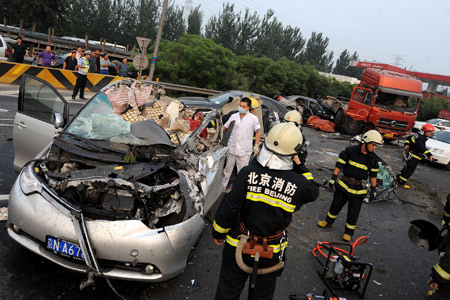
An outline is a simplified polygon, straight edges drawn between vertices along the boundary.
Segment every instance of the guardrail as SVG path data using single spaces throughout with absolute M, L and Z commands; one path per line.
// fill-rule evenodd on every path
M 76 81 L 76 72 L 68 70 L 24 64 L 8 62 L 0 62 L 0 84 L 9 84 L 20 85 L 21 75 L 26 74 L 40 78 L 48 82 L 57 89 L 66 89 L 71 90 L 74 88 Z M 92 92 L 96 92 L 108 84 L 118 80 L 124 79 L 124 77 L 105 75 L 93 73 L 88 73 L 86 88 Z M 158 82 L 167 90 L 174 90 L 206 95 L 214 95 L 220 93 L 220 91 L 187 86 L 161 82 Z
M 71 90 L 74 88 L 76 81 L 76 72 L 74 71 L 52 68 L 31 65 L 7 62 L 0 62 L 0 84 L 12 84 L 19 85 L 23 74 L 26 74 L 40 78 L 48 82 L 57 89 L 66 89 Z M 87 79 L 86 88 L 92 92 L 97 92 L 106 85 L 117 80 L 123 79 L 123 77 L 105 75 L 99 74 L 89 73 Z

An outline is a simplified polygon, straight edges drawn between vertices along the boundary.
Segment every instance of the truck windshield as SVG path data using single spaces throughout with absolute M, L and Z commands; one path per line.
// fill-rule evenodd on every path
M 403 112 L 413 113 L 417 111 L 416 110 L 418 102 L 418 98 L 414 97 L 387 93 L 380 91 L 379 92 L 375 102 L 375 106 L 382 108 Z

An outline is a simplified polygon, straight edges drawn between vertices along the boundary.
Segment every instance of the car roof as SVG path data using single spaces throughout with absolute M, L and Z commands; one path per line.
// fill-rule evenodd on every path
M 312 102 L 318 103 L 318 101 L 316 99 L 305 96 L 299 95 L 291 95 L 286 97 L 289 99 L 297 98 L 301 98 Z

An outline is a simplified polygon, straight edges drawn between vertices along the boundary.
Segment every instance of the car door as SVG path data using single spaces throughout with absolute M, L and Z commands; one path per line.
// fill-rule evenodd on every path
M 228 139 L 233 129 L 233 123 L 227 130 L 225 135 L 222 130 L 223 125 L 219 114 L 217 114 L 211 118 L 207 117 L 200 127 L 199 132 L 206 126 L 208 130 L 207 140 L 216 145 L 207 151 L 199 155 L 199 164 L 198 168 L 203 177 L 201 184 L 202 191 L 204 195 L 203 204 L 203 211 L 205 215 L 219 198 L 223 191 L 222 181 L 223 175 L 223 170 L 228 149 L 225 145 L 228 145 Z M 198 146 L 199 136 L 193 135 L 193 143 Z
M 27 75 L 23 75 L 20 87 L 18 101 L 18 110 L 15 116 L 13 131 L 14 159 L 14 170 L 17 172 L 29 161 L 45 148 L 68 121 L 69 115 L 69 109 L 67 101 L 51 86 L 46 82 L 38 78 Z

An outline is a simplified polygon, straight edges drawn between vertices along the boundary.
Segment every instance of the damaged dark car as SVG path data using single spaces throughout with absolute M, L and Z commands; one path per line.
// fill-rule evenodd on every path
M 114 82 L 101 90 L 70 120 L 68 104 L 56 90 L 40 79 L 24 75 L 19 96 L 19 107 L 15 122 L 22 127 L 14 128 L 15 168 L 23 167 L 10 193 L 7 229 L 11 238 L 35 253 L 70 270 L 111 278 L 151 282 L 158 282 L 170 279 L 181 273 L 186 266 L 188 257 L 205 227 L 204 216 L 218 199 L 222 191 L 220 184 L 225 156 L 228 150 L 226 146 L 227 136 L 222 133 L 221 112 L 213 108 L 198 115 L 195 107 L 187 107 L 178 101 L 163 102 L 152 97 L 152 82 L 140 82 L 129 79 Z M 35 124 L 44 125 L 52 133 L 44 133 L 53 141 L 37 153 L 21 147 L 21 137 L 45 140 L 43 130 Z M 32 154 L 35 158 L 28 162 L 27 156 Z M 29 139 L 30 149 L 35 144 Z M 34 129 L 39 133 L 25 132 Z

